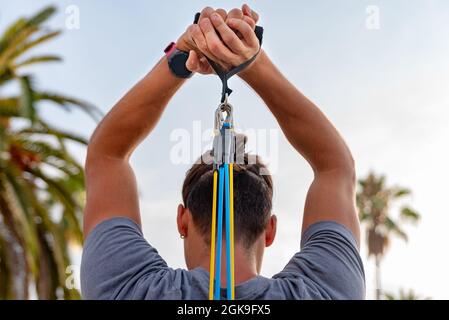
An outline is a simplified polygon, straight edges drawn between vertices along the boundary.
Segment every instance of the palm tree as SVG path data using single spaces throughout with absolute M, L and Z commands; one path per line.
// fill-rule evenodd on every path
M 387 300 L 429 300 L 432 298 L 428 297 L 424 297 L 417 295 L 411 288 L 407 291 L 403 290 L 405 289 L 400 289 L 398 294 L 397 296 L 391 293 L 385 293 L 383 297 Z
M 373 256 L 375 260 L 376 272 L 376 299 L 380 300 L 382 293 L 381 288 L 380 264 L 388 248 L 392 235 L 397 236 L 405 241 L 409 240 L 401 225 L 404 222 L 417 222 L 421 216 L 417 212 L 405 204 L 399 208 L 398 218 L 393 218 L 391 214 L 392 204 L 403 198 L 411 194 L 411 190 L 400 187 L 387 187 L 385 181 L 385 176 L 378 176 L 372 172 L 364 179 L 359 180 L 359 190 L 357 193 L 357 203 L 361 223 L 365 225 L 366 231 L 368 250 L 368 257 Z
M 98 110 L 87 103 L 73 98 L 47 91 L 40 91 L 35 87 L 32 75 L 26 72 L 27 66 L 50 62 L 62 61 L 60 57 L 53 55 L 24 56 L 31 49 L 58 36 L 61 31 L 49 30 L 42 25 L 55 13 L 55 7 L 47 7 L 32 17 L 19 19 L 4 32 L 0 39 L 0 90 L 15 84 L 21 91 L 14 95 L 0 95 L 0 299 L 25 299 L 29 297 L 31 289 L 39 299 L 52 299 L 59 298 L 72 299 L 79 298 L 79 292 L 65 287 L 66 269 L 70 264 L 69 243 L 82 244 L 82 234 L 80 226 L 84 179 L 82 167 L 67 151 L 67 142 L 71 141 L 85 145 L 87 142 L 84 138 L 57 128 L 42 119 L 39 112 L 42 102 L 52 102 L 65 109 L 80 108 L 94 117 L 100 116 Z

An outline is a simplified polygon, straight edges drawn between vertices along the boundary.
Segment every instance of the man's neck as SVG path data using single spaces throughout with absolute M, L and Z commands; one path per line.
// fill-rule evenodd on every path
M 256 255 L 241 247 L 236 245 L 234 250 L 234 255 L 235 285 L 242 283 L 251 279 L 258 275 Z M 221 270 L 221 286 L 222 288 L 226 287 L 226 281 L 227 277 L 226 272 L 226 254 L 225 245 L 222 249 Z M 199 266 L 209 271 L 210 269 L 210 257 L 208 256 Z

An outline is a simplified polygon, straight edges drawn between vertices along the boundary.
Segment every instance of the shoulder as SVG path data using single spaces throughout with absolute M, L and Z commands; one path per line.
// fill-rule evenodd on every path
M 295 299 L 298 297 L 302 299 L 365 299 L 365 278 L 363 264 L 357 248 L 357 243 L 351 231 L 341 224 L 331 221 L 323 221 L 311 225 L 303 234 L 301 242 L 301 251 L 295 254 L 282 271 L 273 277 L 284 290 Z
M 106 220 L 95 227 L 86 239 L 83 253 L 81 269 L 81 285 L 83 298 L 88 299 L 186 299 L 207 297 L 203 283 L 208 283 L 204 279 L 204 275 L 197 270 L 188 271 L 183 269 L 171 269 L 155 248 L 146 241 L 139 226 L 130 219 L 120 217 Z

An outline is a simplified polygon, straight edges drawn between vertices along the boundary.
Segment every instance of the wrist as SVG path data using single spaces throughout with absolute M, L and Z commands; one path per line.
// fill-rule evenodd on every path
M 182 35 L 176 42 L 176 47 L 177 49 L 185 52 L 189 52 L 194 49 L 185 38 L 185 35 Z
M 176 43 L 172 42 L 165 48 L 164 52 L 166 56 L 169 68 L 173 75 L 179 78 L 190 78 L 193 74 L 186 66 L 187 61 L 190 53 L 179 49 Z
M 240 78 L 247 82 L 252 78 L 260 73 L 261 69 L 266 62 L 268 58 L 268 57 L 263 49 L 261 48 L 259 53 L 255 60 L 246 68 L 240 72 L 238 74 Z

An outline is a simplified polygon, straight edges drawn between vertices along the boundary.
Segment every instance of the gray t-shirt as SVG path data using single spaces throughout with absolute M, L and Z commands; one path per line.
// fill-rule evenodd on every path
M 112 218 L 97 225 L 87 238 L 84 246 L 81 270 L 81 286 L 84 299 L 208 299 L 209 272 L 202 268 L 196 268 L 192 270 L 176 269 L 170 268 L 156 250 L 144 238 L 139 226 L 129 218 Z M 342 225 L 334 222 L 327 221 L 313 224 L 302 234 L 301 251 L 295 254 L 282 271 L 271 278 L 257 276 L 235 287 L 235 299 L 365 299 L 365 285 L 363 265 L 357 249 L 355 239 L 351 232 Z M 221 294 L 225 297 L 225 289 Z

